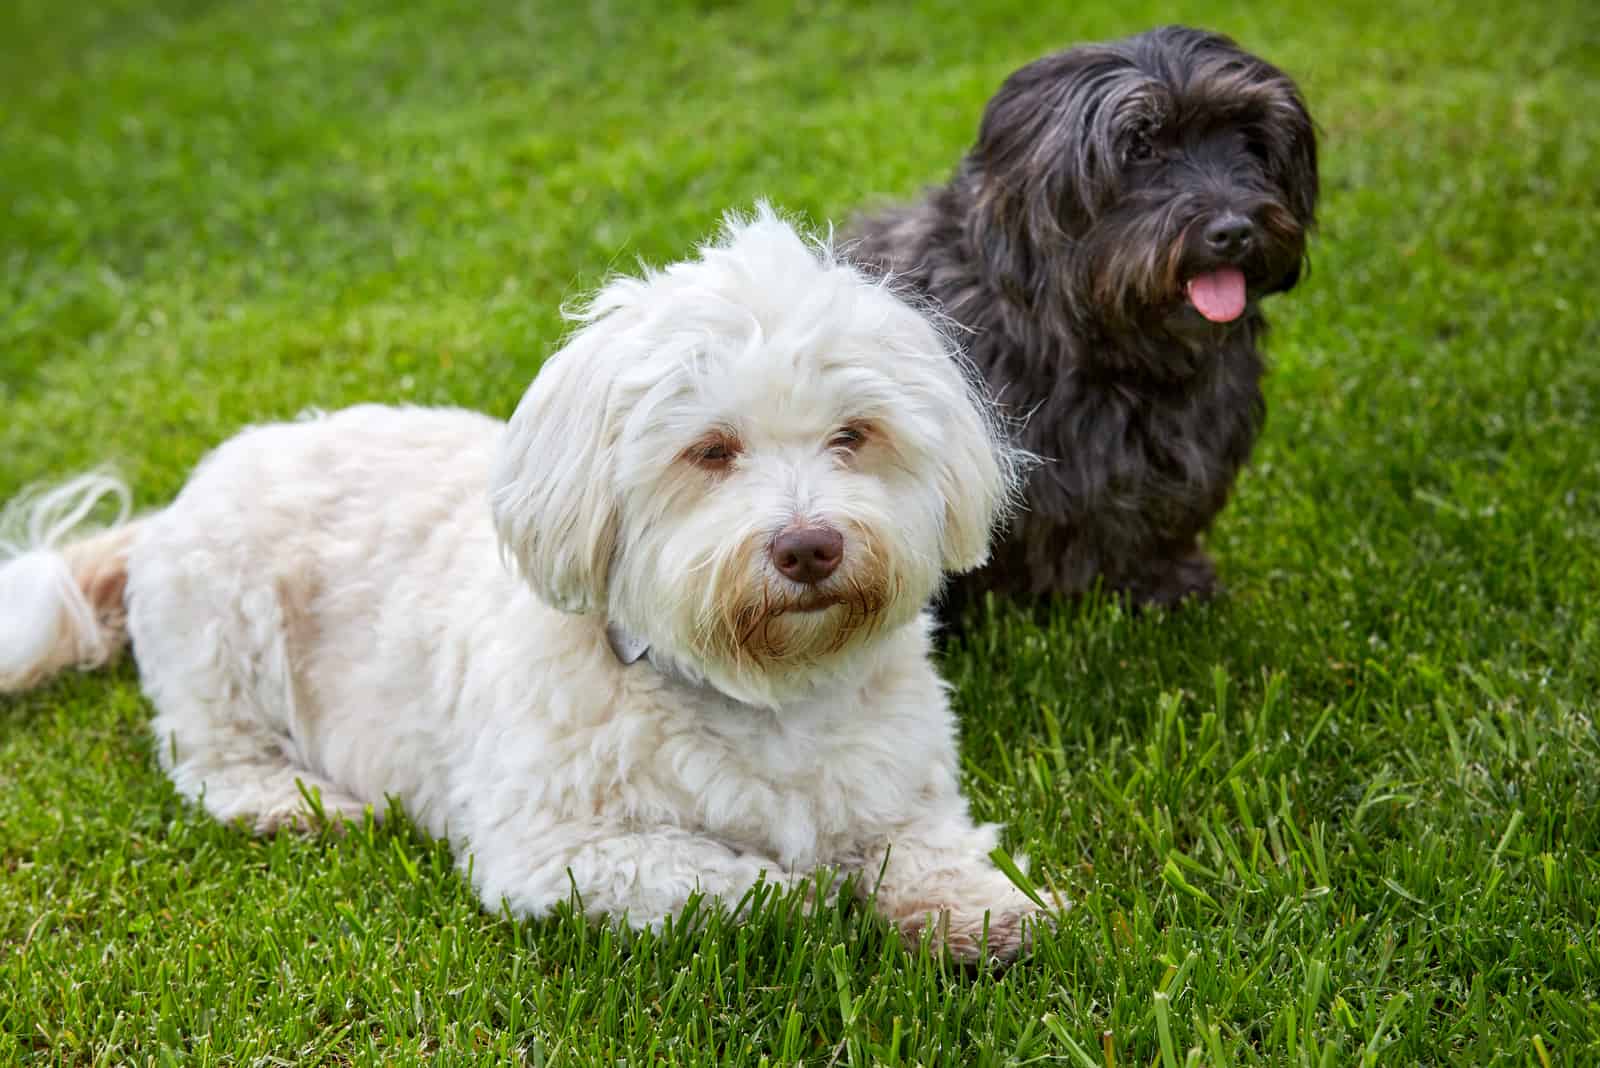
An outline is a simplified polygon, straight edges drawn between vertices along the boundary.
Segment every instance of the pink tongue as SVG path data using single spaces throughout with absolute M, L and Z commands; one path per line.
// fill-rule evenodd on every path
M 1238 269 L 1233 267 L 1225 267 L 1191 278 L 1187 284 L 1187 294 L 1194 307 L 1207 319 L 1214 322 L 1229 322 L 1239 317 L 1244 311 L 1246 300 L 1246 287 L 1244 274 Z

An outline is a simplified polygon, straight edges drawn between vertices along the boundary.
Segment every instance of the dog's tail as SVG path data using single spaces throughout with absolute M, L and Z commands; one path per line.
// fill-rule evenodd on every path
M 128 553 L 141 522 L 129 522 L 130 494 L 126 485 L 114 476 L 97 471 L 46 491 L 25 492 L 0 514 L 0 694 L 23 692 L 70 666 L 88 670 L 109 663 L 127 643 L 125 593 Z M 109 496 L 119 504 L 116 519 L 106 528 L 91 534 L 87 525 L 98 504 Z

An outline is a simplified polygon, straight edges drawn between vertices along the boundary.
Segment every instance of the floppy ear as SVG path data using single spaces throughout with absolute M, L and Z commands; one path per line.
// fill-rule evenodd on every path
M 586 613 L 603 610 L 606 604 L 608 575 L 617 537 L 618 517 L 612 477 L 616 419 L 612 410 L 612 369 L 601 348 L 599 325 L 591 324 L 548 360 L 527 391 L 509 422 L 491 478 L 491 507 L 502 550 L 514 561 L 521 575 L 544 601 L 567 612 Z
M 948 378 L 941 419 L 941 447 L 938 455 L 937 482 L 945 503 L 945 520 L 941 543 L 941 569 L 948 573 L 962 573 L 981 567 L 989 558 L 992 537 L 1007 517 L 1018 496 L 1020 475 L 1028 457 L 1008 443 L 994 406 L 975 371 L 962 356 L 950 355 L 937 375 Z
M 1052 266 L 1066 261 L 1063 244 L 1084 231 L 1111 182 L 1110 120 L 1097 112 L 1099 86 L 1123 62 L 1103 49 L 1082 48 L 1045 57 L 1012 73 L 986 105 L 976 141 L 957 178 L 972 192 L 973 203 L 965 221 L 966 237 L 989 280 L 1017 307 L 1040 311 L 1037 305 L 1056 296 Z
M 980 189 L 964 223 L 968 243 L 982 267 L 985 277 L 1017 308 L 1028 308 L 1032 301 L 1031 279 L 1033 275 L 1030 236 L 1028 232 L 1027 205 L 1017 196 L 998 183 L 986 180 Z
M 1309 230 L 1317 221 L 1317 128 L 1306 108 L 1306 103 L 1287 76 L 1274 67 L 1266 66 L 1274 78 L 1278 90 L 1267 114 L 1269 121 L 1269 141 L 1272 146 L 1272 161 L 1269 168 L 1301 228 Z
M 961 478 L 958 473 L 963 464 L 953 464 L 946 468 L 947 478 L 943 486 L 946 496 L 946 522 L 942 544 L 941 570 L 952 575 L 974 570 L 986 563 L 990 555 L 991 536 L 1002 510 L 1005 497 L 999 488 L 1002 481 L 991 472 L 973 471 L 975 478 Z M 979 464 L 969 462 L 977 457 L 971 457 L 967 466 L 977 468 Z M 988 466 L 993 467 L 992 454 Z
M 1267 115 L 1267 142 L 1271 147 L 1269 174 L 1279 189 L 1292 220 L 1285 220 L 1281 229 L 1291 230 L 1301 238 L 1314 227 L 1319 188 L 1316 128 L 1297 89 L 1289 78 L 1269 65 L 1263 64 L 1276 90 Z M 1287 271 L 1272 292 L 1283 292 L 1293 289 L 1300 279 L 1307 262 L 1303 258 Z
M 1287 78 L 1282 76 L 1289 88 L 1282 109 L 1282 120 L 1290 136 L 1282 180 L 1289 194 L 1293 208 L 1302 225 L 1308 229 L 1314 225 L 1319 189 L 1316 127 L 1299 92 Z

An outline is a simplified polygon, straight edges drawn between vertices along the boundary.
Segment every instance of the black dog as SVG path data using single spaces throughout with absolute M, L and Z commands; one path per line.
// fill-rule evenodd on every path
M 1098 579 L 1139 603 L 1170 603 L 1215 592 L 1215 567 L 1198 542 L 1226 501 L 1264 420 L 1261 297 L 1293 288 L 1299 277 L 1319 191 L 1314 127 L 1296 86 L 1285 74 L 1215 33 L 1172 27 L 1045 57 L 1012 74 L 986 108 L 977 140 L 949 183 L 919 202 L 857 223 L 853 256 L 919 287 L 970 333 L 967 349 L 997 396 L 1021 417 L 1020 444 L 1044 460 L 1030 475 L 1026 504 L 987 568 L 956 582 L 946 602 L 953 611 L 987 588 L 1006 594 L 1082 593 Z

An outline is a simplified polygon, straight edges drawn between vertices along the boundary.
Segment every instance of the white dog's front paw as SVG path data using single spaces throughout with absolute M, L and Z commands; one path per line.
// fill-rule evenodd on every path
M 1041 925 L 1054 923 L 1053 914 L 1012 888 L 991 902 L 955 903 L 930 907 L 901 921 L 899 927 L 910 938 L 919 939 L 925 930 L 931 930 L 931 945 L 961 963 L 1010 963 L 1031 949 L 1035 932 Z

